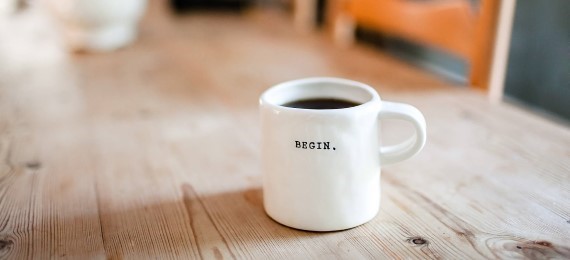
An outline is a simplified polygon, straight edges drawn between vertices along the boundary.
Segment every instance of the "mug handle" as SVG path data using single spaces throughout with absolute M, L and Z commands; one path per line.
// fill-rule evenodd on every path
M 400 119 L 412 123 L 415 129 L 415 136 L 413 136 L 407 140 L 399 144 L 384 147 L 380 147 L 380 157 L 381 165 L 385 165 L 395 163 L 410 158 L 419 152 L 425 144 L 426 140 L 426 123 L 423 114 L 416 108 L 410 105 L 401 103 L 382 101 L 382 107 L 378 116 L 379 120 L 386 119 Z

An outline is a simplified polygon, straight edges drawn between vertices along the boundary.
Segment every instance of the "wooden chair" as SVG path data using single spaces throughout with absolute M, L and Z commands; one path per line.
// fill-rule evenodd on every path
M 376 30 L 387 35 L 395 36 L 437 48 L 457 56 L 467 61 L 469 67 L 468 82 L 471 87 L 485 90 L 489 89 L 494 41 L 499 10 L 499 0 L 480 0 L 478 5 L 473 6 L 470 0 L 335 0 L 329 1 L 328 18 L 336 41 L 345 45 L 353 42 L 355 25 L 357 25 Z

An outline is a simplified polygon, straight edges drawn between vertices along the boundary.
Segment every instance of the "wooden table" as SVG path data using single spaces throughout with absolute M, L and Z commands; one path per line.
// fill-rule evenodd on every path
M 489 104 L 482 94 L 454 86 L 369 47 L 358 45 L 345 51 L 334 47 L 324 36 L 317 33 L 300 37 L 281 14 L 253 11 L 242 14 L 194 14 L 174 18 L 155 2 L 142 25 L 141 38 L 135 45 L 111 54 L 67 54 L 51 23 L 40 10 L 31 10 L 0 20 L 0 258 L 14 259 L 37 258 L 130 258 L 287 259 L 300 258 L 347 259 L 370 258 L 570 258 L 570 129 L 508 104 Z M 305 232 L 281 226 L 265 215 L 262 205 L 261 177 L 259 169 L 257 98 L 268 86 L 285 80 L 316 75 L 329 75 L 355 79 L 375 86 L 384 99 L 412 103 L 424 112 L 428 123 L 428 144 L 416 158 L 382 169 L 382 212 L 371 222 L 347 231 L 326 233 Z M 387 121 L 383 136 L 387 143 L 395 142 L 412 131 L 407 125 Z

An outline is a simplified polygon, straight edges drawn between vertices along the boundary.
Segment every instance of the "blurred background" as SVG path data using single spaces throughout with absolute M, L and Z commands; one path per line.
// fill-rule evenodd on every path
M 570 120 L 570 2 L 565 0 L 540 1 L 456 0 L 242 0 L 127 0 L 123 1 L 53 0 L 0 0 L 0 86 L 4 89 L 20 85 L 32 86 L 29 81 L 51 82 L 81 80 L 81 70 L 90 82 L 112 82 L 114 73 L 123 74 L 114 80 L 129 76 L 129 84 L 144 80 L 150 70 L 162 71 L 157 77 L 180 73 L 187 74 L 191 79 L 178 78 L 189 83 L 198 75 L 219 75 L 232 84 L 270 85 L 280 80 L 316 75 L 344 76 L 385 86 L 389 90 L 409 90 L 418 91 L 441 86 L 477 89 L 492 100 L 506 100 L 561 122 Z M 166 59 L 170 55 L 178 55 L 179 62 Z M 52 79 L 56 74 L 65 79 Z M 98 66 L 109 66 L 114 68 L 109 70 Z

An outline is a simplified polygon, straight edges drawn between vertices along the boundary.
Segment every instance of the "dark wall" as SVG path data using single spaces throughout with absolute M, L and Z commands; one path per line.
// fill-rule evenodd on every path
M 516 7 L 505 86 L 506 95 L 538 108 L 548 111 L 570 120 L 570 0 L 531 1 L 519 0 Z

